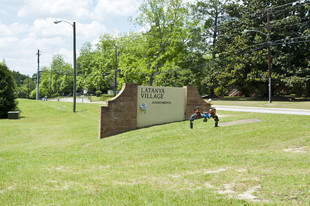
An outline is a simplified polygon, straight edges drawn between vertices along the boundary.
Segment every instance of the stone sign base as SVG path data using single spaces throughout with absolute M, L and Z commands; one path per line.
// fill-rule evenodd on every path
M 198 106 L 201 112 L 210 110 L 210 105 L 203 100 L 199 94 L 197 88 L 192 86 L 186 86 L 182 88 L 137 86 L 137 84 L 125 84 L 124 82 L 122 89 L 118 95 L 112 99 L 107 101 L 107 106 L 101 106 L 99 109 L 99 139 L 120 133 L 148 126 L 178 121 L 183 121 L 190 118 L 190 117 L 195 111 Z

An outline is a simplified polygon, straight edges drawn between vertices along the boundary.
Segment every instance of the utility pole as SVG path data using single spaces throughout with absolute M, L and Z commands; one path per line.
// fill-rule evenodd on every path
M 73 22 L 72 27 L 73 25 L 73 57 L 74 71 L 74 75 L 73 92 L 73 112 L 76 112 L 76 77 L 77 73 L 76 58 L 76 22 Z
M 37 78 L 36 93 L 36 100 L 39 100 L 39 74 L 40 76 L 39 71 L 39 61 L 40 63 L 39 59 L 40 55 L 40 50 L 38 50 L 37 56 L 38 56 L 37 60 L 38 64 L 37 73 Z
M 28 80 L 27 83 L 27 97 L 29 100 L 29 74 L 27 80 Z
M 49 98 L 51 98 L 51 93 L 52 93 L 51 89 L 52 81 L 52 66 L 51 64 L 51 69 L 50 82 L 50 86 L 49 91 L 50 89 L 49 94 Z
M 269 89 L 269 99 L 268 103 L 271 103 L 272 102 L 271 97 L 271 92 L 272 94 L 271 87 L 272 89 L 271 84 L 271 52 L 270 45 L 271 47 L 270 34 L 270 20 L 269 9 L 267 12 L 267 28 L 268 32 L 267 30 L 268 46 L 268 77 L 269 85 L 268 83 Z
M 76 22 L 71 23 L 67 21 L 63 20 L 57 20 L 53 22 L 56 24 L 63 22 L 70 24 L 73 28 L 73 66 L 74 72 L 73 89 L 73 112 L 76 112 L 76 77 L 77 73 L 76 58 Z
M 115 69 L 114 84 L 114 92 L 113 90 L 114 96 L 116 96 L 117 81 L 117 58 L 118 54 L 117 49 L 117 45 L 115 45 Z

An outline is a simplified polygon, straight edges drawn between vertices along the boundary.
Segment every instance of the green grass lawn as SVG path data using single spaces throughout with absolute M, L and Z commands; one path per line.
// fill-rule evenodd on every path
M 111 99 L 115 96 L 112 94 L 103 94 L 99 97 L 95 96 L 87 96 L 91 102 L 95 102 L 106 101 Z
M 98 133 L 98 104 L 77 104 L 77 113 L 72 113 L 72 103 L 19 100 L 19 106 L 22 111 L 22 118 L 18 120 L 0 119 L 0 205 L 310 205 L 310 116 L 245 113 L 218 111 L 221 122 L 255 118 L 262 122 L 215 128 L 212 119 L 207 123 L 195 119 L 193 130 L 189 129 L 189 122 L 185 121 L 146 128 L 116 135 L 101 140 L 97 139 Z

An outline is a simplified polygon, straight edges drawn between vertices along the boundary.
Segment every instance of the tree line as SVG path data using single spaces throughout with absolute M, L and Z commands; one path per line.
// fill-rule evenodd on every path
M 181 0 L 144 0 L 139 8 L 137 17 L 131 17 L 130 22 L 143 28 L 141 32 L 130 32 L 122 34 L 107 33 L 100 36 L 98 44 L 93 45 L 88 42 L 84 43 L 77 59 L 77 91 L 82 94 L 85 90 L 91 94 L 100 95 L 114 88 L 115 69 L 117 74 L 117 89 L 121 89 L 122 83 L 136 83 L 140 85 L 168 86 L 179 87 L 186 85 L 197 86 L 201 94 L 215 95 L 219 96 L 228 95 L 230 91 L 237 90 L 245 96 L 268 97 L 268 45 L 271 49 L 271 63 L 272 95 L 277 96 L 292 94 L 309 97 L 310 91 L 310 19 L 309 15 L 310 1 L 274 0 L 244 0 L 240 2 L 236 0 L 197 0 L 193 3 L 185 3 Z M 55 55 L 50 66 L 41 68 L 40 79 L 40 97 L 46 96 L 71 95 L 73 82 L 73 70 L 71 65 L 65 62 L 62 56 Z M 19 97 L 35 97 L 36 74 L 31 78 L 25 76 L 17 83 Z

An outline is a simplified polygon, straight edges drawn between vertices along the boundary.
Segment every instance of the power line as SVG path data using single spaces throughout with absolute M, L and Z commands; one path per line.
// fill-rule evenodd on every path
M 202 64 L 189 67 L 166 71 L 161 71 L 158 73 L 168 73 L 175 72 L 183 70 L 194 69 L 200 68 L 205 66 L 234 58 L 242 55 L 245 54 L 260 50 L 268 46 L 268 42 L 264 42 L 262 43 L 256 44 L 249 46 L 225 52 L 228 53 L 233 53 L 233 52 L 245 50 L 255 46 L 260 46 L 249 51 L 240 52 L 234 55 L 233 55 L 223 58 L 217 60 L 213 60 L 207 63 Z M 309 38 L 310 36 L 309 34 L 309 36 L 305 36 L 290 38 L 276 40 L 272 42 L 271 41 L 271 46 L 286 44 L 290 44 L 305 43 L 310 42 L 310 40 L 300 41 L 295 41 L 293 40 L 298 39 Z M 142 72 L 134 72 L 130 74 L 148 75 L 152 74 L 156 74 L 156 72 L 146 72 L 148 73 Z M 174 63 L 179 64 L 183 63 L 197 60 L 197 58 L 193 59 L 179 62 Z M 164 64 L 157 64 L 160 66 L 166 65 Z M 142 68 L 137 68 L 140 69 Z
M 298 1 L 297 1 L 281 5 L 277 6 L 275 6 L 269 9 L 274 9 L 281 8 L 287 6 L 297 6 L 306 5 L 310 4 L 310 2 L 308 1 L 304 1 L 303 4 L 300 0 Z
M 160 71 L 160 73 L 170 73 L 184 70 L 193 69 L 197 69 L 216 63 L 220 63 L 218 62 L 229 60 L 236 57 L 240 56 L 244 54 L 251 53 L 262 49 L 268 46 L 268 42 L 263 42 L 265 43 L 258 44 L 243 48 L 230 51 L 228 52 L 230 52 L 247 49 L 250 47 L 254 46 L 261 45 L 261 46 L 250 50 L 250 51 L 241 52 L 234 55 L 233 55 L 223 58 L 217 60 L 213 60 L 207 63 L 202 64 L 184 68 L 180 68 L 172 70 L 164 71 Z M 299 37 L 293 37 L 295 38 L 277 40 L 271 43 L 271 47 L 272 46 L 283 44 L 288 44 L 306 43 L 310 42 L 310 40 L 300 41 L 284 42 L 280 42 L 278 41 L 291 40 L 305 38 L 306 38 L 310 37 L 310 34 L 309 36 Z M 141 72 L 135 72 L 131 74 L 149 75 L 152 74 L 156 74 L 156 72 L 149 72 L 145 73 Z M 280 43 L 275 43 L 278 42 Z
M 294 7 L 295 6 L 300 7 L 301 6 L 309 5 L 310 3 L 310 2 L 307 2 L 298 4 L 296 4 L 300 2 L 296 2 L 298 1 L 294 2 L 293 2 L 277 6 L 273 6 L 273 7 L 263 9 L 256 12 L 248 15 L 242 16 L 242 19 L 240 19 L 240 18 L 225 22 L 217 26 L 219 30 L 222 29 L 218 27 L 220 27 L 233 22 L 238 21 L 242 21 L 240 20 L 245 19 L 251 17 L 257 18 L 257 16 L 260 12 L 262 14 L 262 18 L 265 16 L 263 15 L 267 15 L 267 12 L 270 12 L 270 14 L 274 14 L 273 13 L 269 11 L 272 11 L 274 9 L 283 7 L 288 6 Z M 286 9 L 285 10 L 289 9 L 289 7 Z M 243 23 L 243 24 L 245 23 L 241 22 L 239 23 Z M 281 12 L 281 11 L 282 10 L 278 11 Z M 293 4 L 295 3 L 295 5 Z
M 273 45 L 273 43 L 277 44 L 277 42 L 279 42 L 284 41 L 281 43 L 285 43 L 294 41 L 296 39 L 310 38 L 310 35 L 306 36 L 303 36 L 290 38 L 280 39 L 272 42 Z
M 299 24 L 303 24 L 303 26 L 309 23 L 309 21 L 303 22 L 301 22 L 301 21 L 305 19 L 309 19 L 309 17 L 302 17 L 304 18 L 300 18 L 296 20 L 300 22 L 295 22 L 297 21 L 293 22 L 282 22 L 278 24 L 274 25 L 276 24 L 271 24 L 272 29 L 273 28 L 276 28 L 280 26 L 288 26 L 292 25 L 299 26 Z
M 271 11 L 271 14 L 274 14 L 282 12 L 292 8 L 298 5 L 298 7 L 310 4 L 310 2 L 306 2 L 302 3 L 295 1 L 297 2 L 293 2 L 286 4 L 284 4 L 279 6 L 275 6 L 261 10 L 253 14 L 246 15 L 242 17 L 243 19 L 248 18 L 252 18 L 257 17 L 255 16 L 260 13 L 263 15 L 259 18 L 263 18 L 265 14 L 263 13 L 267 13 Z M 237 51 L 248 49 L 255 46 L 260 46 L 260 47 L 253 49 L 249 51 L 240 53 L 233 56 L 227 57 L 227 58 L 231 58 L 237 56 L 239 56 L 246 53 L 256 51 L 265 47 L 268 45 L 268 41 L 267 43 L 263 43 L 254 45 L 248 47 L 237 49 L 230 51 L 225 52 L 227 53 L 231 53 Z M 229 23 L 236 22 L 241 23 L 241 25 L 247 25 L 244 23 L 239 21 L 243 20 L 239 18 L 238 19 L 234 19 L 220 24 L 219 26 L 218 24 L 219 30 L 219 31 L 223 29 L 219 28 Z M 205 65 L 197 65 L 197 66 L 185 68 L 181 68 L 176 70 L 171 70 L 174 71 L 178 71 L 180 70 L 194 68 L 203 66 Z M 270 45 L 274 45 L 283 44 L 283 42 L 281 43 L 277 43 L 277 42 L 285 40 L 278 40 L 273 43 Z M 136 48 L 143 47 L 143 45 L 139 44 L 139 46 L 137 45 L 130 47 L 126 47 L 129 48 Z M 282 8 L 287 6 L 291 6 L 287 8 L 282 10 L 275 11 L 274 9 L 277 9 Z M 238 36 L 241 32 L 235 32 L 236 35 L 230 35 L 230 37 Z M 240 25 L 236 25 L 236 31 L 240 29 L 242 29 Z M 298 41 L 295 43 L 302 43 L 307 42 L 309 41 Z M 145 41 L 144 45 L 150 45 L 150 43 Z M 141 74 L 152 74 L 152 72 L 150 73 L 138 73 Z M 166 73 L 170 71 L 168 71 L 163 71 L 160 73 Z M 291 44 L 296 42 L 294 42 L 288 43 L 284 42 L 286 44 Z M 226 59 L 226 58 L 225 58 L 217 61 L 222 61 Z M 187 62 L 192 60 L 186 60 L 188 61 L 183 61 L 183 62 Z M 267 26 L 263 26 L 259 28 L 263 28 Z M 178 62 L 178 64 L 182 63 L 182 62 Z M 298 37 L 301 38 L 306 38 L 304 37 Z M 273 25 L 276 26 L 278 25 Z M 213 36 L 208 36 L 211 37 Z
M 293 44 L 306 43 L 310 42 L 310 40 L 305 40 L 307 41 L 300 41 L 286 42 L 271 44 L 274 45 L 278 45 L 289 44 L 287 45 Z
M 229 21 L 222 23 L 218 25 L 218 32 L 227 28 L 220 28 L 227 24 L 238 21 L 237 22 L 241 24 L 236 25 L 232 25 L 233 29 L 234 27 L 235 32 L 230 32 L 230 35 L 220 35 L 222 34 L 217 35 L 217 37 L 221 36 L 231 38 L 237 36 L 239 36 L 242 31 L 239 30 L 242 29 L 242 25 L 246 25 L 247 24 L 243 22 L 239 22 L 243 19 L 237 18 L 239 19 L 233 19 Z M 254 13 L 255 14 L 251 14 L 241 17 L 244 19 L 249 17 L 253 17 L 256 18 L 258 13 L 263 13 L 269 10 L 285 7 L 285 6 L 298 7 L 310 4 L 310 2 L 308 2 L 300 3 L 300 1 L 297 1 L 293 2 L 277 6 L 274 6 L 269 8 L 263 9 L 259 11 Z M 136 45 L 127 47 L 125 48 L 139 48 L 151 45 L 153 44 L 148 42 L 143 42 L 145 43 L 140 43 Z M 267 26 L 265 25 L 253 28 L 250 29 L 255 29 L 264 28 Z M 273 28 L 287 23 L 285 22 L 279 25 L 271 25 Z M 208 35 L 204 37 L 207 38 L 205 39 L 214 37 L 212 36 L 214 35 Z M 279 11 L 278 12 L 290 9 L 290 7 L 287 8 Z M 294 23 L 289 23 L 292 24 Z M 159 43 L 154 43 L 157 44 Z
M 251 53 L 251 52 L 259 50 L 267 46 L 265 44 L 264 46 L 258 47 L 246 52 L 242 52 L 231 56 L 226 57 L 221 59 L 215 60 L 210 61 L 210 62 L 198 65 L 189 67 L 176 69 L 174 70 L 164 71 L 160 71 L 160 73 L 170 73 L 179 71 L 184 70 L 191 69 L 195 69 L 199 68 L 212 64 L 227 60 L 228 60 L 235 57 L 240 56 L 247 53 Z M 144 73 L 140 72 L 136 72 L 131 74 L 149 75 L 152 74 L 156 74 L 156 72 L 150 72 Z M 139 69 L 141 69 L 140 67 Z

